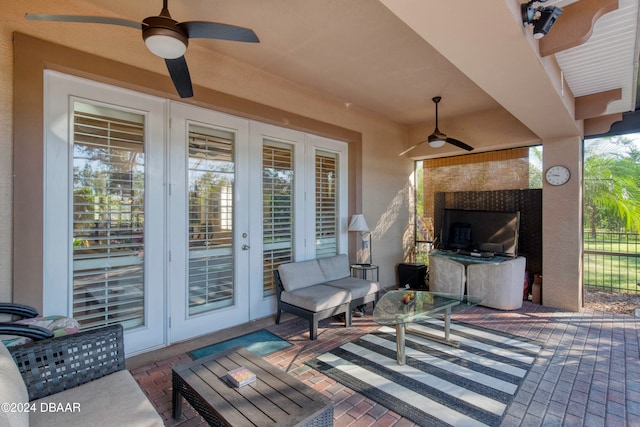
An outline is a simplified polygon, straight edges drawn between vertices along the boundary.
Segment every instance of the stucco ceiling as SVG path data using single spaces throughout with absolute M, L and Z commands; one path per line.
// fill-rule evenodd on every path
M 321 92 L 343 103 L 373 112 L 409 127 L 433 126 L 433 96 L 443 96 L 439 118 L 453 121 L 458 117 L 473 117 L 476 123 L 492 111 L 497 113 L 486 121 L 514 120 L 538 138 L 580 133 L 574 117 L 574 98 L 616 88 L 622 91 L 621 99 L 608 105 L 606 113 L 631 111 L 635 108 L 638 66 L 638 0 L 619 0 L 618 9 L 597 19 L 592 35 L 586 43 L 544 58 L 538 54 L 538 41 L 531 38 L 531 28 L 521 25 L 519 0 L 483 0 L 482 5 L 464 0 L 429 2 L 422 0 L 169 0 L 169 10 L 177 21 L 202 20 L 222 22 L 252 28 L 261 39 L 258 45 L 199 39 L 190 41 L 190 45 L 224 55 L 305 87 Z M 161 0 L 101 0 L 66 2 L 32 0 L 18 3 L 22 13 L 98 14 L 140 21 L 161 11 Z M 65 23 L 34 23 L 30 25 L 57 25 L 81 35 L 87 25 L 105 32 L 118 32 L 118 41 L 129 45 L 142 44 L 139 32 L 127 28 Z M 546 5 L 568 6 L 576 0 L 551 0 Z M 450 129 L 464 133 L 465 124 L 451 125 Z M 552 30 L 562 25 L 562 14 Z M 192 76 L 203 75 L 193 69 Z

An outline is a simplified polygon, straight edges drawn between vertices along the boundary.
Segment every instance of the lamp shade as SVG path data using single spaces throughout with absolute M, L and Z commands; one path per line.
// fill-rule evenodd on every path
M 366 220 L 363 214 L 356 214 L 354 215 L 353 215 L 349 225 L 348 230 L 351 231 L 368 232 L 369 230 Z

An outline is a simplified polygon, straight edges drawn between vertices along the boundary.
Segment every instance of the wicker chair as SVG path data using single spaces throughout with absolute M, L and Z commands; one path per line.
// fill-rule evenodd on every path
M 30 402 L 37 411 L 18 413 L 0 413 L 0 425 L 15 426 L 33 425 L 96 426 L 106 425 L 115 426 L 162 426 L 163 422 L 134 379 L 125 368 L 125 361 L 122 325 L 116 324 L 74 334 L 37 341 L 28 344 L 7 348 L 0 344 L 0 396 L 0 402 Z M 73 409 L 70 411 L 39 411 L 51 404 Z
M 121 325 L 114 325 L 66 336 L 35 342 L 22 346 L 8 348 L 23 377 L 29 393 L 29 401 L 37 399 L 75 387 L 110 374 L 125 368 L 124 352 Z M 99 359 L 98 355 L 105 355 Z

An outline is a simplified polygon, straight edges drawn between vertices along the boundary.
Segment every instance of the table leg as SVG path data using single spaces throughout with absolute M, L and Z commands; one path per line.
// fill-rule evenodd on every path
M 405 344 L 405 323 L 397 323 L 396 326 L 396 334 L 397 356 L 397 362 L 399 365 L 403 365 L 406 363 Z
M 172 415 L 174 419 L 176 419 L 180 417 L 182 410 L 182 402 L 183 400 L 181 395 L 175 382 L 174 382 L 173 386 L 172 399 Z
M 413 328 L 409 325 L 403 327 L 403 351 L 404 349 L 404 333 L 406 332 L 418 335 L 441 343 L 455 347 L 459 347 L 459 342 L 450 339 L 451 311 L 451 306 L 446 306 L 444 314 L 444 339 L 440 337 L 437 337 L 429 333 Z M 397 336 L 399 335 L 397 332 Z
M 450 342 L 450 324 L 451 308 L 447 306 L 446 310 L 444 322 L 445 324 L 445 341 Z

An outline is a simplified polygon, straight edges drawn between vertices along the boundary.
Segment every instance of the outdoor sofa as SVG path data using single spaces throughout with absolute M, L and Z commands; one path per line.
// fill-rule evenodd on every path
M 129 372 L 125 368 L 122 325 L 117 324 L 83 332 L 41 340 L 8 349 L 0 342 L 0 425 L 9 427 L 62 426 L 68 427 L 132 426 L 140 427 L 163 426 L 163 421 Z
M 350 328 L 352 311 L 357 307 L 371 302 L 375 303 L 379 297 L 380 286 L 378 282 L 352 277 L 348 256 L 342 254 L 333 256 L 297 262 L 282 264 L 274 272 L 277 291 L 277 310 L 276 323 L 280 323 L 281 313 L 284 311 L 292 313 L 309 321 L 310 339 L 314 341 L 317 337 L 318 321 L 336 315 L 344 313 L 345 317 L 345 326 Z

